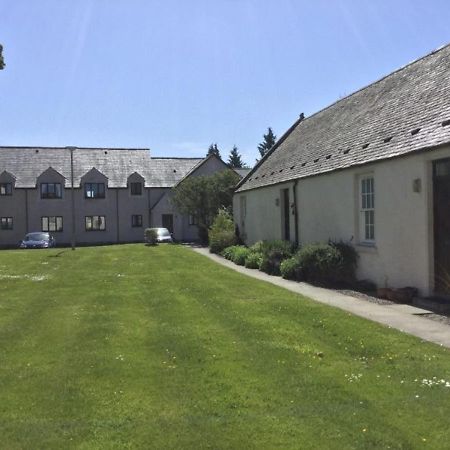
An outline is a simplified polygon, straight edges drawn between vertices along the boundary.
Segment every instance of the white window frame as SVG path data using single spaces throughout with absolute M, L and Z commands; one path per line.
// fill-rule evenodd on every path
M 44 232 L 62 232 L 63 230 L 63 217 L 61 216 L 42 216 L 41 219 L 41 231 Z
M 359 188 L 358 196 L 359 214 L 359 238 L 361 244 L 374 245 L 376 237 L 375 222 L 375 184 L 374 173 L 361 175 L 358 182 Z

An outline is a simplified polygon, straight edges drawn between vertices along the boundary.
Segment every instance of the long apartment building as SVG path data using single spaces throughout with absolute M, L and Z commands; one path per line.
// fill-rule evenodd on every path
M 206 175 L 228 168 L 220 158 L 151 158 L 149 149 L 72 148 L 15 147 L 0 147 L 0 247 L 15 247 L 28 231 L 47 231 L 53 234 L 58 244 L 70 244 L 73 235 L 77 244 L 142 242 L 144 229 L 150 226 L 163 226 L 170 229 L 178 240 L 195 240 L 199 233 L 193 220 L 179 214 L 173 208 L 169 200 L 172 188 L 187 176 Z

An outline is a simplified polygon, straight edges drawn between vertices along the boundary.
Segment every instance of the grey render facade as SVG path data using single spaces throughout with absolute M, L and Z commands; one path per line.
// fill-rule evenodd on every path
M 450 295 L 450 44 L 400 69 L 306 118 L 301 116 L 237 187 L 234 199 L 234 219 L 248 244 L 265 239 L 284 239 L 302 244 L 342 240 L 353 245 L 359 256 L 357 277 L 374 281 L 381 287 L 417 287 L 422 295 Z
M 76 244 L 142 242 L 145 227 L 162 226 L 170 228 L 177 240 L 196 240 L 198 228 L 186 217 L 179 215 L 172 207 L 169 200 L 172 187 L 187 176 L 206 175 L 228 168 L 219 158 L 152 158 L 148 149 L 70 148 L 17 147 L 0 147 L 0 247 L 15 247 L 28 231 L 48 231 L 53 234 L 58 244 L 70 244 L 74 232 Z

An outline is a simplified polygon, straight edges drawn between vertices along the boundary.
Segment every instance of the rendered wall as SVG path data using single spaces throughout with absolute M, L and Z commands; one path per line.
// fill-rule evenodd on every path
M 351 242 L 360 254 L 358 274 L 360 279 L 371 279 L 381 286 L 401 287 L 410 285 L 419 288 L 423 296 L 432 293 L 434 264 L 433 249 L 433 224 L 432 161 L 450 157 L 450 147 L 418 154 L 299 180 L 297 190 L 297 205 L 299 217 L 299 239 L 302 244 L 313 242 L 325 242 L 331 239 Z M 245 222 L 248 245 L 263 239 L 280 239 L 282 235 L 280 204 L 280 189 L 289 186 L 293 189 L 293 182 L 235 194 L 234 200 L 235 223 L 240 224 L 240 196 L 246 196 L 247 215 Z M 375 246 L 360 245 L 362 240 L 359 234 L 359 176 L 372 173 L 375 181 Z M 413 181 L 420 179 L 421 192 L 413 192 Z M 294 228 L 291 224 L 291 241 L 295 239 L 292 235 Z

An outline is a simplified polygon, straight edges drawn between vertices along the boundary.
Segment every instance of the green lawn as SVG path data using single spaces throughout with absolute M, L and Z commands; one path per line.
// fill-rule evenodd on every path
M 450 389 L 440 382 L 430 387 L 423 385 L 423 378 L 450 381 L 450 351 L 323 305 L 279 288 L 235 273 L 181 246 L 126 245 L 68 250 L 0 251 L 0 447 L 8 449 L 90 448 L 219 449 L 316 449 L 450 448 Z

